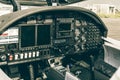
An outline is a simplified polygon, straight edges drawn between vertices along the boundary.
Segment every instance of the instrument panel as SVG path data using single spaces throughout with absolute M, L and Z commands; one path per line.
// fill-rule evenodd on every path
M 102 36 L 105 36 L 105 29 L 103 28 L 104 26 L 100 24 L 97 20 L 81 12 L 81 13 L 76 12 L 78 11 L 71 11 L 57 10 L 59 11 L 40 12 L 39 12 L 25 16 L 15 22 L 11 25 L 10 25 L 8 29 L 3 32 L 0 36 L 0 53 L 1 65 L 3 65 L 2 62 L 7 63 L 5 64 L 11 65 L 23 63 L 30 62 L 38 60 L 47 59 L 51 57 L 52 56 L 71 55 L 76 54 L 84 55 L 93 53 L 97 54 L 102 46 L 103 43 Z

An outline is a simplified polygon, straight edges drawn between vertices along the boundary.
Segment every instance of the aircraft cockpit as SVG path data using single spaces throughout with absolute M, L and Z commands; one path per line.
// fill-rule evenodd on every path
M 116 69 L 110 65 L 104 62 L 104 47 L 103 49 L 104 40 L 101 38 L 107 36 L 107 29 L 106 27 L 99 17 L 94 13 L 88 10 L 81 8 L 76 7 L 60 6 L 52 7 L 48 6 L 50 7 L 42 7 L 23 10 L 18 11 L 8 14 L 4 15 L 0 17 L 0 67 L 11 79 L 16 80 L 71 80 L 107 80 L 112 76 Z M 70 79 L 69 76 L 73 76 Z

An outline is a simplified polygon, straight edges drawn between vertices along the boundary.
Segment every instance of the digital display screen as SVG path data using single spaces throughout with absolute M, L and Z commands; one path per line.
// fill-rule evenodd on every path
M 71 32 L 71 23 L 59 23 L 57 27 L 58 29 L 57 28 L 58 32 L 57 30 L 58 34 L 57 32 L 57 38 L 58 38 L 71 37 L 72 33 Z
M 39 25 L 37 28 L 37 45 L 47 45 L 51 43 L 50 32 L 50 25 Z
M 20 31 L 21 35 L 21 47 L 23 47 L 34 46 L 35 44 L 35 26 L 33 25 L 31 26 L 22 26 L 21 29 L 21 33 Z
M 71 23 L 60 23 L 59 26 L 59 31 L 64 31 L 71 30 Z
M 20 26 L 20 38 L 19 36 L 20 42 L 20 48 L 30 47 L 34 47 L 46 45 L 50 45 L 51 43 L 51 32 L 50 28 L 51 30 L 51 25 L 47 24 L 49 25 L 41 24 L 39 25 L 24 25 Z

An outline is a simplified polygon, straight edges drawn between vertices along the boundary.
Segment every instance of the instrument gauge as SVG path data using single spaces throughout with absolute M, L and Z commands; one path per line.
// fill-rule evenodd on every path
M 81 29 L 82 32 L 85 32 L 85 28 L 83 26 Z
M 76 36 L 75 39 L 76 41 L 79 40 L 79 37 Z
M 81 33 L 79 29 L 75 29 L 75 36 L 79 36 Z
M 81 46 L 81 50 L 85 50 L 85 45 L 83 43 Z
M 81 26 L 81 24 L 79 20 L 77 20 L 76 19 L 75 24 L 77 27 L 80 26 Z
M 82 27 L 81 30 L 82 33 L 85 34 L 88 32 L 86 30 L 85 27 Z
M 82 44 L 85 44 L 86 43 L 86 39 L 85 35 L 83 35 L 81 36 Z
M 36 18 L 37 23 L 43 23 L 44 22 L 44 18 L 43 15 L 38 15 Z

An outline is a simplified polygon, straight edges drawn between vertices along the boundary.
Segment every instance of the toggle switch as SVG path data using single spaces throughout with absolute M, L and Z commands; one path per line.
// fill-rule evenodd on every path
M 32 57 L 35 57 L 36 53 L 34 51 L 32 55 L 34 56 Z
M 25 59 L 28 58 L 28 53 L 25 53 L 24 56 Z
M 32 57 L 32 53 L 30 51 L 29 53 L 29 58 L 31 58 Z
M 15 55 L 14 59 L 17 60 L 19 59 L 18 54 L 15 54 Z
M 20 54 L 20 59 L 23 59 L 23 53 Z
M 39 57 L 40 53 L 38 50 L 36 53 L 36 57 Z

